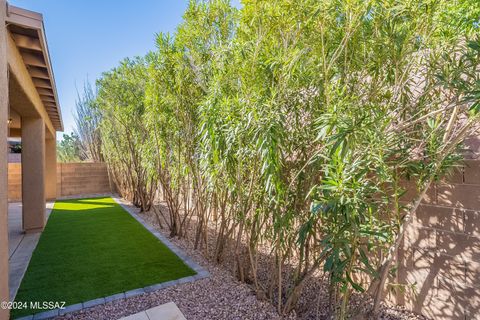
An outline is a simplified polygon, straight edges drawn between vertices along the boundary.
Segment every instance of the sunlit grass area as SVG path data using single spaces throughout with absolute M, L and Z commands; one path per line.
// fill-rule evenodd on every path
M 131 216 L 110 197 L 57 201 L 44 231 L 35 250 L 15 300 L 21 302 L 65 301 L 69 305 L 188 276 L 195 274 L 187 265 Z M 11 316 L 16 317 L 41 311 L 27 309 L 13 311 Z

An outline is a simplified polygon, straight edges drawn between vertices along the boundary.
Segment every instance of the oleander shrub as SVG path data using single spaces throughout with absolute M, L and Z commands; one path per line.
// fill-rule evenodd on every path
M 142 58 L 124 61 L 97 81 L 98 93 L 95 107 L 101 114 L 100 130 L 102 151 L 122 194 L 146 211 L 151 208 L 155 197 L 165 201 L 169 212 L 157 211 L 165 220 L 171 236 L 186 237 L 189 226 L 193 226 L 195 247 L 204 250 L 213 259 L 220 262 L 227 256 L 233 257 L 233 272 L 240 280 L 250 283 L 259 295 L 270 299 L 284 315 L 294 309 L 305 285 L 314 276 L 325 274 L 329 280 L 333 314 L 341 320 L 349 316 L 348 301 L 353 292 L 367 291 L 375 300 L 373 312 L 377 312 L 389 274 L 395 267 L 395 257 L 405 230 L 431 183 L 445 174 L 460 158 L 458 151 L 464 138 L 478 131 L 480 41 L 478 36 L 480 5 L 477 1 L 419 0 L 326 0 L 244 0 L 240 9 L 232 7 L 227 0 L 190 1 L 183 21 L 174 34 L 157 34 L 157 49 Z M 408 205 L 402 204 L 407 179 L 417 184 L 418 196 Z M 269 248 L 268 266 L 258 264 L 265 246 Z M 214 229 L 214 249 L 207 245 Z M 267 278 L 258 276 L 261 268 L 267 268 Z

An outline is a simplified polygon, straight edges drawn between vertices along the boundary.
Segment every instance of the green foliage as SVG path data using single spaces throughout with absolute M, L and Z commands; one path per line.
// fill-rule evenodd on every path
M 21 153 L 22 147 L 21 142 L 9 142 L 9 146 L 11 154 L 12 153 Z
M 74 117 L 75 118 L 76 128 L 75 132 L 79 139 L 86 158 L 87 159 L 93 162 L 103 162 L 103 156 L 101 152 L 101 139 L 99 129 L 101 119 L 101 115 L 96 106 L 96 95 L 89 82 L 86 82 L 84 86 L 82 95 L 77 92 L 76 111 Z
M 112 173 L 121 194 L 145 211 L 150 210 L 157 184 L 154 180 L 154 176 L 150 176 L 144 163 L 145 156 L 143 149 L 148 142 L 148 134 L 144 127 L 145 99 L 145 89 L 147 78 L 147 66 L 144 58 L 125 59 L 120 66 L 104 74 L 101 79 L 97 81 L 98 94 L 95 106 L 102 119 L 100 124 L 102 153 Z
M 172 236 L 184 236 L 189 222 L 195 221 L 195 247 L 207 246 L 208 226 L 215 228 L 215 251 L 208 253 L 219 262 L 228 251 L 233 253 L 233 270 L 240 280 L 251 282 L 258 293 L 276 303 L 280 313 L 288 313 L 295 305 L 307 280 L 322 269 L 329 276 L 335 315 L 339 318 L 348 317 L 348 299 L 353 291 L 363 291 L 376 282 L 380 292 L 399 242 L 425 191 L 433 180 L 440 178 L 460 157 L 456 152 L 464 138 L 477 129 L 479 105 L 478 71 L 480 62 L 478 28 L 479 3 L 474 1 L 418 0 L 399 1 L 281 0 L 277 1 L 245 0 L 239 11 L 224 0 L 205 1 L 191 1 L 181 24 L 174 35 L 162 34 L 157 35 L 157 50 L 142 58 L 126 61 L 100 78 L 97 106 L 102 114 L 101 134 L 103 152 L 120 185 L 132 193 L 147 194 L 150 203 L 157 188 L 169 210 L 163 214 Z M 407 206 L 402 205 L 406 180 L 413 180 L 419 191 L 418 198 Z M 267 246 L 273 258 L 267 267 L 258 265 L 259 249 Z M 259 267 L 267 268 L 268 279 L 258 279 Z
M 72 132 L 71 134 L 63 134 L 63 138 L 57 145 L 57 155 L 58 161 L 63 162 L 79 162 L 85 159 L 79 138 L 76 134 Z

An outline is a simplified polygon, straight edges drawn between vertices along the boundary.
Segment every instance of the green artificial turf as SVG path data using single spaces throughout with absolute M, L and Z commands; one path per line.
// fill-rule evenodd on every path
M 118 293 L 196 274 L 187 265 L 138 222 L 110 197 L 57 201 L 33 255 L 16 297 L 16 301 L 21 302 L 66 301 L 66 306 Z M 13 318 L 46 310 L 12 310 Z

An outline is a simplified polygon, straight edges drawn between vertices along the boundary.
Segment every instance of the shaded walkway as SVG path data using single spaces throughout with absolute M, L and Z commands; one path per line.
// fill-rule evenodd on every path
M 9 284 L 10 300 L 13 301 L 15 297 L 32 255 L 40 237 L 41 233 L 25 233 L 22 228 L 22 203 L 9 203 L 8 210 L 8 222 L 9 244 Z M 46 204 L 46 214 L 47 220 L 53 207 L 53 201 Z

